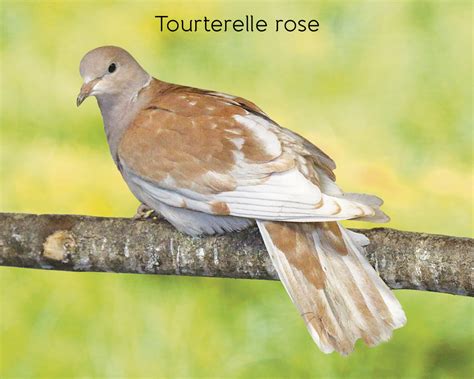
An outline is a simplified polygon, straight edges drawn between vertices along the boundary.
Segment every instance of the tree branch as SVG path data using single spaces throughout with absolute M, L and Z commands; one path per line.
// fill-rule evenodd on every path
M 276 273 L 256 228 L 216 237 L 192 238 L 179 233 L 164 220 L 141 220 L 65 215 L 40 215 L 0 213 L 0 265 L 16 267 L 78 271 L 113 272 L 260 279 L 277 279 Z M 388 285 L 395 289 L 415 289 L 473 296 L 473 281 L 471 272 L 474 265 L 474 239 L 407 232 L 384 228 L 359 230 L 372 241 L 366 251 L 368 259 Z

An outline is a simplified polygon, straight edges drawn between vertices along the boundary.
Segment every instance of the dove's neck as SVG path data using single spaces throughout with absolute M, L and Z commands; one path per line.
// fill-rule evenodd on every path
M 97 96 L 98 104 L 102 115 L 105 131 L 112 156 L 116 164 L 118 164 L 118 157 L 117 155 L 118 145 L 124 132 L 133 120 L 141 108 L 142 101 L 139 96 L 142 90 L 149 86 L 153 79 L 151 76 L 145 73 L 140 79 L 135 81 L 133 86 L 129 86 L 118 94 L 110 95 L 103 95 Z

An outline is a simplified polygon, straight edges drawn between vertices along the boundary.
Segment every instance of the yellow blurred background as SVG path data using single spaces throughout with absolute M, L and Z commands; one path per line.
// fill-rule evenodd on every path
M 110 158 L 97 105 L 90 99 L 78 110 L 74 102 L 82 82 L 77 69 L 81 57 L 90 49 L 110 43 L 128 49 L 151 74 L 163 80 L 240 95 L 258 103 L 275 121 L 306 136 L 336 160 L 338 182 L 346 191 L 375 193 L 385 199 L 384 210 L 392 217 L 391 228 L 473 237 L 472 187 L 473 122 L 472 33 L 473 4 L 469 1 L 365 2 L 248 2 L 44 1 L 1 1 L 1 9 L 0 211 L 4 212 L 63 213 L 130 217 L 138 204 L 129 192 Z M 338 377 L 342 378 L 391 377 L 467 378 L 473 375 L 474 304 L 470 298 L 420 292 L 396 291 L 408 315 L 408 326 L 395 332 L 392 341 L 372 350 L 360 344 L 348 359 L 318 352 L 280 283 L 253 281 L 109 274 L 54 272 L 0 268 L 0 378 L 27 377 Z M 156 14 L 179 18 L 243 18 L 247 13 L 271 21 L 276 18 L 319 19 L 321 30 L 315 33 L 208 33 L 160 32 Z

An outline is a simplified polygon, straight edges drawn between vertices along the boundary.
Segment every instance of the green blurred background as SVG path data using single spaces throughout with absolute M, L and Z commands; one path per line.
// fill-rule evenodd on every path
M 257 103 L 278 122 L 307 136 L 336 160 L 339 185 L 348 190 L 376 193 L 387 201 L 384 210 L 392 216 L 391 228 L 464 236 L 473 236 L 472 183 L 472 94 L 472 2 L 259 2 L 156 2 L 98 1 L 26 2 L 1 0 L 1 211 L 13 212 L 85 214 L 103 216 L 131 216 L 137 206 L 109 156 L 96 101 L 88 100 L 79 110 L 74 105 L 81 83 L 77 65 L 85 52 L 103 44 L 116 44 L 129 50 L 150 73 L 164 80 L 241 95 Z M 360 344 L 349 358 L 319 353 L 281 285 L 273 282 L 107 274 L 51 272 L 2 268 L 1 273 L 1 348 L 0 377 L 260 377 L 396 377 L 457 378 L 473 376 L 474 303 L 470 298 L 420 292 L 396 291 L 409 319 L 407 327 L 396 331 L 392 341 L 372 350 Z M 179 18 L 238 18 L 250 13 L 270 21 L 276 18 L 317 18 L 321 26 L 318 33 L 160 33 L 156 13 Z

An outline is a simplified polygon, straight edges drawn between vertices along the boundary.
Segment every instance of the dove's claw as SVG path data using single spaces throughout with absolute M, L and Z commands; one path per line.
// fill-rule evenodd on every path
M 160 218 L 160 217 L 159 213 L 144 204 L 140 204 L 140 205 L 137 209 L 136 213 L 133 217 L 134 220 L 143 220 L 156 218 Z

